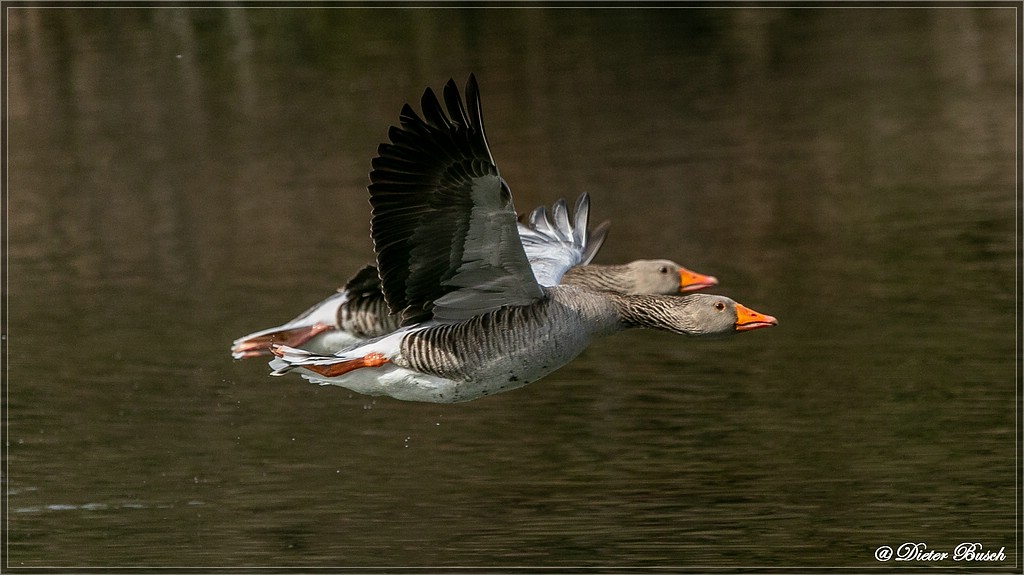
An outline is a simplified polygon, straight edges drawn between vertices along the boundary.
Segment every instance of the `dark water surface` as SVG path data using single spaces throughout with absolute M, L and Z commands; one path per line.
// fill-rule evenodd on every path
M 8 9 L 8 292 L 4 567 L 578 567 L 687 569 L 832 567 L 897 569 L 926 563 L 880 564 L 875 549 L 913 541 L 947 553 L 964 541 L 1006 555 L 985 569 L 1020 570 L 1017 504 L 1016 203 L 1016 9 L 800 9 Z M 720 292 L 780 319 L 780 327 L 713 342 L 635 331 L 601 341 L 564 369 L 524 389 L 460 405 L 413 404 L 312 385 L 297 377 L 269 378 L 265 361 L 231 361 L 232 338 L 288 319 L 326 295 L 371 257 L 366 190 L 369 161 L 404 103 L 473 70 L 480 80 L 491 148 L 522 209 L 589 191 L 595 220 L 614 220 L 601 263 L 662 256 L 720 278 Z

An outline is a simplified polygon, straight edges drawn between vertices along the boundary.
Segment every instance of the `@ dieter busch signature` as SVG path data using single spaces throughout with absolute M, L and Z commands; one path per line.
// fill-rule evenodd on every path
M 878 547 L 875 551 L 875 559 L 879 561 L 915 561 L 932 562 L 950 560 L 959 562 L 982 561 L 1005 561 L 1004 547 L 1000 547 L 998 551 L 986 550 L 981 543 L 965 542 L 958 545 L 953 549 L 952 553 L 928 549 L 925 543 L 906 542 L 894 549 L 885 545 Z

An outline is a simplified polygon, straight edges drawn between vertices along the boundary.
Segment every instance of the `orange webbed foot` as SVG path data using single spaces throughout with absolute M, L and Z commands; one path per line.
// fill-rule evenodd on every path
M 328 365 L 303 365 L 302 367 L 325 377 L 336 377 L 357 369 L 369 367 L 379 367 L 390 362 L 390 360 L 382 354 L 378 352 L 371 352 L 364 357 Z
M 285 345 L 291 347 L 298 347 L 324 332 L 336 329 L 332 326 L 321 322 L 310 326 L 288 329 L 253 337 L 240 342 L 233 347 L 232 351 L 237 359 L 248 358 L 271 354 L 274 345 Z

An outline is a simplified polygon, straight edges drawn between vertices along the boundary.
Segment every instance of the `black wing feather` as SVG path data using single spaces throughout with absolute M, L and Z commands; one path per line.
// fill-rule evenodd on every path
M 516 230 L 515 213 L 508 188 L 500 177 L 487 144 L 475 76 L 469 76 L 465 106 L 452 79 L 443 88 L 444 107 L 429 87 L 421 98 L 422 118 L 408 104 L 401 109 L 400 126 L 389 129 L 389 143 L 382 143 L 372 164 L 370 191 L 372 208 L 371 229 L 384 297 L 393 311 L 401 312 L 406 325 L 432 318 L 442 321 L 459 321 L 504 305 L 526 305 L 544 295 L 534 279 Z
M 380 297 L 381 285 L 378 272 L 377 267 L 373 265 L 366 265 L 357 272 L 345 285 L 340 291 L 344 291 L 348 293 L 350 299 L 356 299 L 366 297 Z

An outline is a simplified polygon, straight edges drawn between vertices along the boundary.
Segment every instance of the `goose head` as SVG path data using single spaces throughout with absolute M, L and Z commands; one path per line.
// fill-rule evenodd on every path
M 627 274 L 632 280 L 633 285 L 631 293 L 642 294 L 658 293 L 663 294 L 671 294 L 694 291 L 717 285 L 718 281 L 715 277 L 694 272 L 670 260 L 657 259 L 653 260 L 637 260 L 623 266 L 628 269 Z
M 643 327 L 668 331 L 691 336 L 716 336 L 774 326 L 779 323 L 775 317 L 757 312 L 724 296 L 705 294 L 692 294 L 684 296 L 622 296 L 620 303 L 620 315 L 628 327 Z

